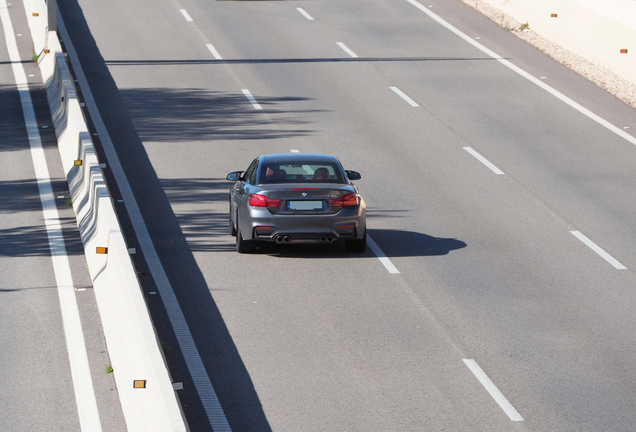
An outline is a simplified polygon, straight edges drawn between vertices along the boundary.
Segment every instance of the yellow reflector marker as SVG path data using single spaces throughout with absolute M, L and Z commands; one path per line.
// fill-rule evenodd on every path
M 74 163 L 75 166 L 82 166 L 82 160 L 75 160 Z
M 96 249 L 96 253 L 99 254 L 107 254 L 107 248 L 105 247 L 97 247 Z
M 146 380 L 134 380 L 133 383 L 133 388 L 146 388 Z

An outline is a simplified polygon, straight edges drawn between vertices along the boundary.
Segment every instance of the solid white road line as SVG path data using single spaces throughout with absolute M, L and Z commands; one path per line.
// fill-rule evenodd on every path
M 390 87 L 391 91 L 392 90 L 407 102 L 412 106 L 415 107 L 419 107 L 419 105 L 409 97 L 396 87 Z
M 7 7 L 6 0 L 0 0 L 0 16 L 4 30 L 6 42 L 17 88 L 19 93 L 29 142 L 34 169 L 37 180 L 54 272 L 60 304 L 63 327 L 68 353 L 72 379 L 81 431 L 102 431 L 90 370 L 79 312 L 69 263 L 48 169 L 26 76 L 20 57 Z
M 475 361 L 471 359 L 463 359 L 464 362 L 497 403 L 499 405 L 512 421 L 525 421 L 516 410 L 497 388 Z
M 222 60 L 222 58 L 218 52 L 214 47 L 212 44 L 206 44 L 206 45 L 209 50 L 217 60 Z
M 353 58 L 358 58 L 358 56 L 344 44 L 341 42 L 337 42 L 338 47 L 339 46 L 348 54 Z
M 405 0 L 425 13 L 440 24 L 478 49 L 520 75 L 559 99 L 586 116 L 632 144 L 636 145 L 636 138 L 630 135 L 582 106 L 528 73 L 511 63 L 462 32 L 435 14 L 415 0 Z
M 298 11 L 309 20 L 314 20 L 314 18 L 309 15 L 305 10 L 301 8 L 297 8 Z
M 187 22 L 193 22 L 193 20 L 190 16 L 185 9 L 180 9 L 180 11 L 185 18 Z
M 255 109 L 260 110 L 263 108 L 257 102 L 248 89 L 242 89 L 242 91 L 253 106 Z
M 498 175 L 502 175 L 505 173 L 504 172 L 500 170 L 494 165 L 486 159 L 473 149 L 470 147 L 463 147 L 463 148 L 481 162 L 494 172 L 494 173 Z
M 78 82 L 83 92 L 86 104 L 99 136 L 111 170 L 114 175 L 127 209 L 132 225 L 164 306 L 196 390 L 211 426 L 215 432 L 232 432 L 206 370 L 173 289 L 162 265 L 144 221 L 140 210 L 117 155 L 114 145 L 104 124 L 83 71 L 76 52 L 66 30 L 63 20 L 58 20 L 58 27 L 75 71 Z
M 626 267 L 597 245 L 584 235 L 578 231 L 570 231 L 571 233 L 600 256 L 617 269 L 626 269 Z
M 385 267 L 391 274 L 398 274 L 400 273 L 390 260 L 367 233 L 367 244 Z

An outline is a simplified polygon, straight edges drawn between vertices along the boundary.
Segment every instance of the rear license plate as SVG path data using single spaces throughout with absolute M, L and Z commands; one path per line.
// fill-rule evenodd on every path
M 287 210 L 322 210 L 322 201 L 287 201 Z

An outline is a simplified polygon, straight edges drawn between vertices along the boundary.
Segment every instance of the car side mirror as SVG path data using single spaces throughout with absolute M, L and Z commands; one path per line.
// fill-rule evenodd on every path
M 230 173 L 226 176 L 226 180 L 231 181 L 237 181 L 241 180 L 242 176 L 241 178 L 242 171 L 236 171 Z
M 359 180 L 361 179 L 361 175 L 358 172 L 350 170 L 346 170 L 347 178 L 348 176 L 349 180 Z

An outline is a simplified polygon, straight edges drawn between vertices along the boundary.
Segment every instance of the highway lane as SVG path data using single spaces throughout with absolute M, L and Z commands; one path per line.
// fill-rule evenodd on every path
M 634 147 L 468 45 L 405 2 L 312 2 L 137 3 L 131 17 L 147 10 L 168 22 L 157 29 L 153 20 L 124 25 L 123 14 L 106 14 L 97 3 L 81 2 L 92 32 L 109 69 L 87 63 L 108 125 L 125 146 L 118 147 L 162 261 L 178 295 L 231 425 L 237 430 L 387 429 L 494 429 L 569 430 L 628 429 L 632 423 L 630 369 L 633 365 L 633 250 L 631 209 Z M 245 168 L 255 154 L 290 150 L 334 152 L 349 167 L 364 173 L 360 185 L 370 206 L 370 233 L 401 273 L 391 276 L 370 251 L 358 258 L 327 250 L 269 248 L 254 256 L 236 256 L 225 232 L 226 171 Z M 633 111 L 547 59 L 458 2 L 442 2 L 433 8 L 459 28 L 488 42 L 490 48 L 553 85 L 619 125 L 633 126 Z M 473 357 L 525 418 L 523 424 L 511 423 L 461 361 Z M 619 259 L 629 269 L 618 271 L 569 233 L 580 230 Z M 472 147 L 506 173 L 497 176 L 463 148 Z M 240 90 L 248 88 L 264 109 L 256 111 Z M 395 85 L 420 106 L 412 107 L 390 89 Z M 212 44 L 225 61 L 214 63 L 206 44 Z M 126 30 L 126 36 L 110 38 L 109 26 Z M 336 42 L 343 43 L 363 60 L 353 60 Z M 63 13 L 78 18 L 72 4 L 62 5 Z M 188 22 L 179 9 L 185 9 L 194 21 Z
M 47 226 L 54 222 L 50 211 L 44 217 L 38 184 L 43 172 L 36 172 L 19 93 L 17 88 L 5 34 L 5 22 L 3 18 L 0 49 L 0 203 L 0 329 L 0 379 L 2 383 L 0 421 L 3 430 L 22 431 L 80 430 L 82 425 L 96 423 L 81 423 L 75 392 L 87 389 L 86 382 L 74 383 L 72 377 L 76 363 L 69 359 L 68 345 L 76 343 L 76 327 L 68 334 L 64 329 L 64 321 L 69 322 L 68 296 L 61 302 L 56 274 L 60 269 L 59 248 L 54 263 L 47 234 Z M 73 212 L 66 203 L 69 196 L 57 150 L 57 145 L 42 80 L 36 64 L 31 61 L 33 50 L 22 3 L 1 6 L 11 21 L 19 53 L 29 86 L 36 124 L 43 147 L 46 167 L 51 175 L 51 184 L 66 252 L 75 290 L 75 307 L 81 319 L 86 356 L 92 372 L 88 377 L 93 391 L 92 398 L 98 409 L 96 421 L 104 430 L 123 431 L 125 427 L 114 379 L 103 371 L 109 362 L 98 313 Z M 90 406 L 90 397 L 82 400 L 84 407 Z
M 16 430 L 46 430 L 49 426 L 59 429 L 77 429 L 79 425 L 75 406 L 67 354 L 60 346 L 64 339 L 57 295 L 46 234 L 42 221 L 41 207 L 31 164 L 27 137 L 21 110 L 12 108 L 20 105 L 10 65 L 6 63 L 1 67 L 2 95 L 3 152 L 1 169 L 3 210 L 1 214 L 2 237 L 1 272 L 3 301 L 1 302 L 2 332 L 0 359 L 3 385 L 2 396 L 2 423 Z M 0 51 L 3 61 L 8 61 L 6 46 L 3 42 Z M 59 406 L 52 406 L 47 400 L 61 400 Z

